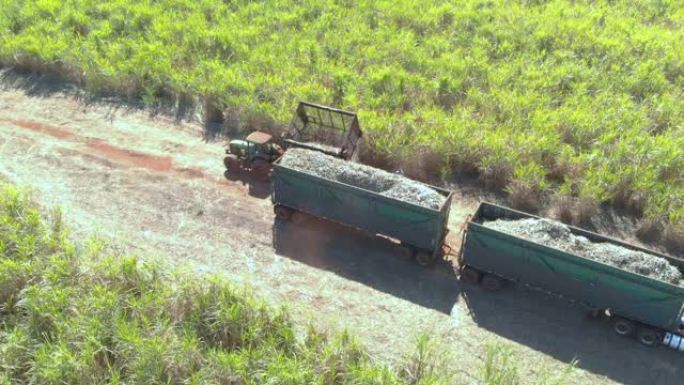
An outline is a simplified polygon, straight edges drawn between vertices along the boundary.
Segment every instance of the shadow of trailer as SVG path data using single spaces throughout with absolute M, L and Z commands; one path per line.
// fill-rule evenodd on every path
M 494 291 L 500 289 L 505 282 L 515 282 L 575 301 L 586 306 L 596 315 L 605 314 L 612 322 L 614 331 L 621 336 L 635 336 L 643 345 L 654 346 L 662 343 L 676 349 L 684 351 L 684 288 L 609 265 L 483 226 L 485 222 L 497 220 L 542 219 L 536 216 L 494 204 L 483 202 L 468 222 L 459 260 L 461 280 L 469 283 L 480 284 L 486 289 Z M 684 261 L 575 227 L 567 226 L 574 235 L 584 237 L 595 244 L 604 242 L 663 258 L 682 272 L 684 268 Z

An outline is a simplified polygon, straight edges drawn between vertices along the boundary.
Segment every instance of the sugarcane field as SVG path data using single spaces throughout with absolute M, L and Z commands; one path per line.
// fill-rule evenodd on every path
M 469 0 L 458 2 L 135 0 L 102 1 L 0 0 L 0 384 L 148 384 L 669 385 L 682 383 L 684 343 L 684 3 L 673 1 L 533 1 Z

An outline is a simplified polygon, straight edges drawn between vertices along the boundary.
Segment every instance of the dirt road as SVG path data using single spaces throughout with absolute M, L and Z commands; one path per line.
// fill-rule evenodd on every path
M 203 127 L 106 104 L 88 105 L 60 92 L 38 92 L 25 87 L 0 90 L 0 174 L 21 185 L 31 186 L 43 204 L 62 206 L 77 238 L 93 231 L 121 243 L 129 253 L 167 257 L 171 263 L 226 273 L 233 280 L 251 285 L 256 293 L 275 303 L 288 303 L 298 320 L 312 320 L 335 329 L 347 327 L 360 336 L 372 352 L 383 358 L 394 359 L 413 344 L 414 337 L 420 332 L 431 333 L 451 355 L 451 366 L 468 378 L 476 377 L 486 341 L 508 343 L 517 348 L 525 376 L 531 379 L 543 368 L 554 370 L 577 358 L 580 368 L 572 378 L 577 384 L 672 384 L 682 382 L 681 355 L 665 348 L 649 349 L 611 334 L 606 324 L 586 319 L 580 308 L 542 294 L 512 288 L 494 296 L 459 284 L 456 278 L 439 269 L 427 271 L 397 257 L 390 244 L 313 220 L 298 227 L 274 222 L 266 184 L 224 179 L 222 163 L 223 143 L 203 139 Z M 454 207 L 452 222 L 454 227 L 478 202 L 460 197 Z

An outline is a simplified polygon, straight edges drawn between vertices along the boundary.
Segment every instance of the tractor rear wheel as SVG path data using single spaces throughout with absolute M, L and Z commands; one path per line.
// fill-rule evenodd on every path
M 227 170 L 228 170 L 235 173 L 235 172 L 239 172 L 241 169 L 240 162 L 237 156 L 233 154 L 228 154 L 224 159 L 224 164 Z
M 271 164 L 266 161 L 262 159 L 257 159 L 253 161 L 252 166 L 252 172 L 257 176 L 266 179 L 270 176 L 269 175 L 271 168 Z

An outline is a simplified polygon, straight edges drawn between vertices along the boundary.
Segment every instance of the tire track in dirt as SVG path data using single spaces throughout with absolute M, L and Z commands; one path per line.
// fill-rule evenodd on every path
M 170 173 L 182 177 L 194 179 L 202 179 L 225 186 L 230 184 L 206 174 L 203 170 L 192 168 L 175 166 L 172 156 L 159 156 L 122 148 L 112 145 L 103 139 L 90 137 L 81 137 L 71 131 L 36 121 L 26 120 L 10 120 L 0 119 L 0 122 L 12 124 L 17 127 L 29 130 L 34 132 L 48 135 L 57 139 L 66 140 L 84 145 L 83 153 L 129 167 L 136 167 L 159 173 Z
M 101 139 L 90 138 L 86 140 L 87 146 L 93 151 L 111 160 L 131 166 L 143 168 L 156 172 L 171 172 L 173 169 L 173 162 L 171 157 L 155 156 L 134 151 L 120 148 L 109 144 L 105 141 Z
M 33 121 L 21 120 L 3 120 L 3 122 L 7 122 L 15 125 L 15 126 L 27 129 L 38 132 L 44 133 L 59 139 L 71 139 L 75 136 L 72 133 L 66 130 L 41 123 Z
M 227 210 L 212 210 L 213 213 L 222 213 L 223 220 L 228 224 L 233 223 L 240 228 L 241 238 L 254 240 L 247 244 L 258 244 L 270 246 L 270 239 L 262 235 L 262 229 L 267 226 L 256 214 L 261 207 L 252 205 L 252 201 L 245 198 L 250 194 L 243 187 L 221 177 L 216 177 L 199 168 L 184 167 L 176 165 L 172 156 L 161 156 L 115 146 L 100 138 L 87 136 L 59 127 L 33 120 L 0 119 L 0 123 L 23 129 L 28 134 L 42 135 L 56 139 L 53 144 L 60 143 L 49 161 L 43 163 L 66 168 L 77 168 L 63 163 L 64 159 L 69 159 L 76 156 L 88 163 L 92 162 L 111 170 L 128 170 L 139 175 L 142 171 L 147 173 L 136 178 L 136 183 L 142 186 L 145 179 L 159 186 L 167 185 L 169 181 L 174 181 L 173 186 L 157 193 L 158 198 L 167 194 L 167 197 L 159 198 L 160 202 L 175 202 L 170 205 L 182 205 L 179 199 L 172 196 L 191 196 L 190 191 L 168 195 L 174 189 L 183 189 L 183 181 L 193 182 L 193 186 L 198 187 L 196 182 L 207 183 L 212 186 L 218 186 L 226 199 L 235 198 L 230 204 L 225 204 Z M 156 202 L 147 202 L 141 207 L 154 207 Z M 241 210 L 229 210 L 235 207 L 235 202 L 240 202 Z M 85 170 L 90 167 L 84 163 L 80 170 Z M 38 143 L 43 140 L 39 136 L 34 138 Z M 198 213 L 204 214 L 204 210 L 199 209 Z M 106 171 L 103 175 L 109 175 Z M 173 247 L 176 251 L 179 247 Z M 149 220 L 145 223 L 150 224 Z

